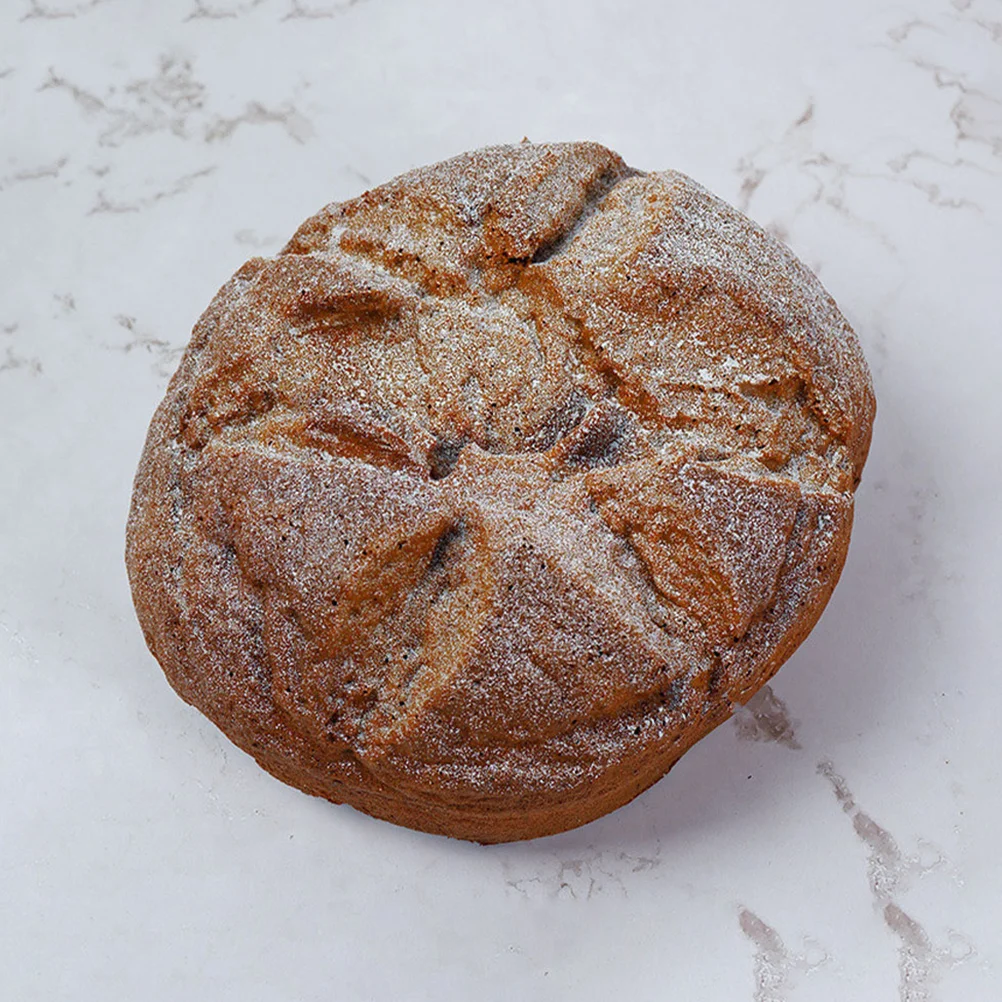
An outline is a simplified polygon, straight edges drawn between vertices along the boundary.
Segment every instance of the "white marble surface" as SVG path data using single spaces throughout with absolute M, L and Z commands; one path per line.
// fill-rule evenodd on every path
M 814 0 L 464 3 L 459 0 L 2 0 L 0 37 L 0 998 L 14 1000 L 673 1000 L 995 1002 L 1002 997 L 1002 868 L 999 734 L 1002 464 L 1002 4 L 995 0 Z M 880 410 L 846 572 L 819 627 L 773 683 L 773 716 L 789 716 L 788 730 L 749 716 L 720 728 L 636 803 L 579 831 L 533 843 L 487 849 L 405 831 L 301 795 L 271 779 L 172 693 L 145 648 L 130 605 L 121 554 L 130 483 L 148 421 L 192 324 L 217 288 L 248 255 L 274 252 L 308 213 L 413 166 L 523 134 L 535 139 L 597 138 L 641 168 L 682 168 L 777 231 L 820 275 L 857 328 L 873 368 Z

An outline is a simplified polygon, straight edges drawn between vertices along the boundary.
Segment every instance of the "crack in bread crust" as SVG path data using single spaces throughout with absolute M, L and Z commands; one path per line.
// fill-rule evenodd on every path
M 411 826 L 488 842 L 534 836 L 582 823 L 633 797 L 770 677 L 812 627 L 841 571 L 874 409 L 868 373 L 852 332 L 816 279 L 772 238 L 681 174 L 641 174 L 595 143 L 487 149 L 405 175 L 350 202 L 329 206 L 303 225 L 277 259 L 250 261 L 224 286 L 199 323 L 149 431 L 130 512 L 126 555 L 136 606 L 148 643 L 175 687 L 272 772 L 303 789 Z

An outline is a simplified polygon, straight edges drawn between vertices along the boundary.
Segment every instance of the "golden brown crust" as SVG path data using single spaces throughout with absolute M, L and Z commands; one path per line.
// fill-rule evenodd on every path
M 632 799 L 773 675 L 816 622 L 841 572 L 875 410 L 869 375 L 855 336 L 816 279 L 779 242 L 680 173 L 639 174 L 598 144 L 525 145 L 486 149 L 408 174 L 307 220 L 277 258 L 251 260 L 223 287 L 201 320 L 152 423 L 137 476 L 128 529 L 127 564 L 140 623 L 171 684 L 274 775 L 312 793 L 418 829 L 488 842 L 535 837 L 582 824 Z

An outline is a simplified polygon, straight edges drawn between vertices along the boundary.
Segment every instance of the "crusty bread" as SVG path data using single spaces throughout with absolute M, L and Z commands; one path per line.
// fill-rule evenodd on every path
M 841 573 L 875 409 L 870 377 L 856 337 L 816 278 L 776 239 L 679 172 L 640 174 L 599 144 L 525 144 L 481 150 L 404 175 L 349 202 L 330 205 L 306 222 L 275 259 L 252 259 L 222 288 L 201 319 L 152 424 L 139 467 L 128 528 L 127 562 L 136 607 L 148 644 L 175 689 L 275 776 L 309 792 L 412 828 L 485 842 L 530 838 L 577 826 L 624 804 L 662 776 L 680 755 L 769 679 L 813 627 Z

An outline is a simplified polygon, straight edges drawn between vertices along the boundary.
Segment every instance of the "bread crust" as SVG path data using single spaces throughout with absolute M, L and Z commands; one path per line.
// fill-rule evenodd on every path
M 815 625 L 841 573 L 875 411 L 871 380 L 855 334 L 815 277 L 779 241 L 681 173 L 639 173 L 597 143 L 524 144 L 479 150 L 408 174 L 309 218 L 275 259 L 251 259 L 224 285 L 200 320 L 149 430 L 135 482 L 125 553 L 134 602 L 146 639 L 172 686 L 272 774 L 302 790 L 412 828 L 486 843 L 538 837 L 581 825 L 635 798 L 772 676 Z

